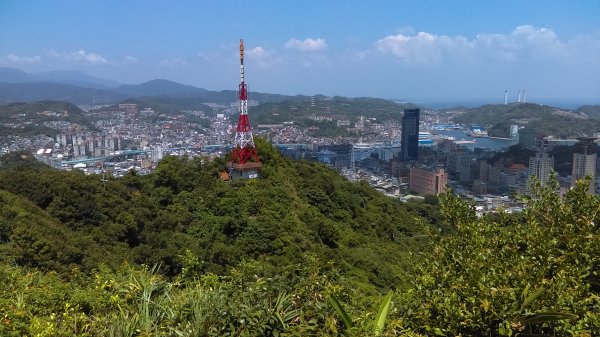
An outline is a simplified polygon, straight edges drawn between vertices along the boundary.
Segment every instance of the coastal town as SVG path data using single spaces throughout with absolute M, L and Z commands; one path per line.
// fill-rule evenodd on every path
M 532 175 L 536 175 L 542 182 L 547 182 L 554 168 L 553 149 L 565 152 L 579 142 L 575 139 L 560 140 L 534 134 L 517 125 L 512 125 L 508 137 L 489 137 L 482 126 L 453 123 L 454 117 L 462 114 L 461 110 L 437 111 L 423 108 L 418 126 L 418 160 L 405 161 L 402 157 L 402 123 L 394 120 L 380 121 L 362 116 L 355 121 L 335 120 L 336 127 L 347 130 L 347 136 L 316 136 L 313 132 L 326 117 L 312 118 L 315 124 L 308 127 L 298 125 L 291 121 L 278 124 L 258 124 L 253 128 L 254 136 L 266 139 L 286 155 L 293 158 L 317 161 L 337 170 L 351 181 L 364 181 L 386 195 L 405 201 L 443 192 L 448 185 L 456 193 L 473 199 L 481 213 L 503 209 L 510 212 L 522 210 L 522 205 L 514 196 L 527 195 Z M 87 126 L 69 121 L 69 111 L 38 111 L 37 116 L 54 117 L 51 121 L 44 122 L 43 126 L 57 130 L 55 137 L 39 134 L 28 137 L 10 135 L 3 137 L 1 147 L 3 153 L 18 150 L 31 151 L 41 161 L 53 167 L 64 170 L 79 170 L 87 174 L 97 174 L 105 180 L 107 176 L 121 177 L 131 171 L 144 175 L 153 171 L 160 160 L 166 156 L 199 156 L 210 160 L 230 152 L 235 132 L 235 119 L 238 109 L 236 101 L 229 105 L 209 104 L 203 105 L 203 110 L 185 110 L 168 113 L 159 113 L 150 108 L 131 103 L 109 105 L 81 106 L 91 124 Z M 505 153 L 512 145 L 530 151 L 532 157 L 519 161 Z M 22 114 L 3 126 L 16 129 L 34 123 Z M 572 184 L 573 176 L 560 171 L 558 177 L 561 188 L 566 191 Z M 590 153 L 597 142 L 591 137 L 587 142 Z M 251 101 L 250 106 L 257 106 L 259 102 Z

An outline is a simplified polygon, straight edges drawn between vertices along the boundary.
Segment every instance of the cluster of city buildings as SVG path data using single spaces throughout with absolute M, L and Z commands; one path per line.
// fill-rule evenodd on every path
M 511 130 L 513 144 L 519 143 L 523 148 L 535 151 L 527 163 L 518 163 L 499 154 L 504 149 L 486 148 L 477 148 L 477 142 L 451 139 L 424 140 L 419 109 L 406 110 L 402 119 L 400 135 L 400 145 L 392 141 L 367 144 L 363 143 L 323 145 L 307 149 L 288 147 L 282 149 L 292 156 L 305 158 L 310 157 L 338 169 L 350 179 L 363 179 L 385 194 L 401 197 L 417 193 L 421 195 L 442 193 L 450 185 L 455 192 L 472 198 L 477 201 L 478 209 L 483 212 L 502 207 L 511 210 L 519 210 L 523 206 L 508 197 L 523 194 L 531 194 L 531 186 L 536 179 L 541 186 L 547 185 L 555 171 L 554 160 L 549 151 L 553 145 L 548 139 L 525 132 L 519 139 L 519 129 L 514 127 Z M 589 177 L 589 193 L 598 193 L 598 140 L 594 138 L 578 138 L 572 158 L 572 168 L 570 176 L 557 177 L 563 193 L 583 177 Z
M 267 138 L 285 154 L 292 157 L 318 161 L 337 169 L 351 180 L 365 180 L 383 193 L 400 198 L 416 194 L 422 195 L 442 193 L 450 185 L 455 192 L 474 197 L 481 209 L 486 210 L 511 203 L 509 195 L 531 193 L 530 188 L 535 176 L 541 185 L 547 184 L 554 169 L 555 160 L 550 153 L 551 144 L 533 133 L 511 127 L 511 134 L 522 146 L 536 151 L 527 163 L 516 163 L 498 156 L 500 149 L 481 146 L 474 140 L 455 139 L 438 135 L 440 128 L 449 126 L 449 120 L 439 121 L 442 114 L 418 109 L 405 110 L 401 121 L 374 121 L 364 117 L 354 124 L 345 119 L 336 122 L 336 127 L 352 129 L 354 134 L 341 137 L 317 137 L 306 127 L 301 127 L 290 121 L 279 125 L 257 125 L 253 130 L 256 136 Z M 126 103 L 114 106 L 89 107 L 88 113 L 94 120 L 94 130 L 62 121 L 64 112 L 47 126 L 60 130 L 54 138 L 41 135 L 9 138 L 2 146 L 4 152 L 19 149 L 29 149 L 48 164 L 65 169 L 80 169 L 90 173 L 105 172 L 108 166 L 117 175 L 131 169 L 149 173 L 165 155 L 180 155 L 217 157 L 229 151 L 235 134 L 235 121 L 238 111 L 236 103 L 226 106 L 216 105 L 208 107 L 206 111 L 197 110 L 172 113 L 158 113 L 149 108 L 141 109 L 135 104 Z M 558 178 L 563 190 L 569 188 L 576 180 L 586 176 L 591 176 L 589 193 L 597 192 L 598 148 L 597 140 L 593 138 L 580 138 L 572 158 L 572 175 Z M 466 135 L 474 132 L 464 129 Z

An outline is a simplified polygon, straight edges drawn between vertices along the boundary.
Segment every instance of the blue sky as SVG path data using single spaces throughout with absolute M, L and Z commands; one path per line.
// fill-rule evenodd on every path
M 514 100 L 519 89 L 527 90 L 527 100 L 540 102 L 567 100 L 600 103 L 600 2 L 596 1 L 339 1 L 52 1 L 22 1 L 0 0 L 0 66 L 17 68 L 30 72 L 57 70 L 76 70 L 126 83 L 139 83 L 156 78 L 164 78 L 213 90 L 236 89 L 238 80 L 237 47 L 240 37 L 246 41 L 247 60 L 247 81 L 251 90 L 287 94 L 315 94 L 395 98 L 413 101 L 503 101 L 505 89 Z

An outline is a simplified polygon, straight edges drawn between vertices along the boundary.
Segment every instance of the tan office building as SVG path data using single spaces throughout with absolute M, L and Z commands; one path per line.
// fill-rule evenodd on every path
M 447 173 L 443 170 L 445 169 L 429 170 L 418 168 L 410 168 L 409 185 L 409 190 L 423 194 L 438 194 L 444 192 L 448 181 Z

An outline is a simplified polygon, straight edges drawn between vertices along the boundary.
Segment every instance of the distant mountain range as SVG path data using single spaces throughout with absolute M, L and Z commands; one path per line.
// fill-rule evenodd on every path
M 30 102 L 42 100 L 60 100 L 80 105 L 85 104 L 93 104 L 116 103 L 131 98 L 153 97 L 170 98 L 188 103 L 207 103 L 228 104 L 237 100 L 237 94 L 235 90 L 212 91 L 163 79 L 157 79 L 136 85 L 124 85 L 115 81 L 97 78 L 81 72 L 69 71 L 56 71 L 40 73 L 28 73 L 12 68 L 0 68 L 0 104 L 5 104 L 17 102 Z M 295 97 L 303 100 L 309 98 L 305 96 L 291 96 L 251 92 L 250 99 L 259 101 L 260 103 L 271 102 L 278 102 Z
M 161 79 L 156 79 L 137 85 L 121 85 L 113 90 L 122 94 L 136 97 L 143 96 L 172 96 L 176 97 L 181 96 L 194 96 L 203 95 L 210 91 L 189 85 L 185 85 L 167 80 Z
M 34 83 L 45 82 L 72 85 L 85 88 L 102 89 L 112 89 L 121 86 L 122 84 L 113 80 L 108 80 L 92 76 L 82 72 L 76 71 L 54 71 L 35 73 L 29 73 L 13 68 L 0 68 L 0 82 L 7 83 Z
M 0 103 L 5 104 L 19 102 L 31 102 L 44 100 L 63 101 L 69 102 L 77 105 L 90 104 L 115 103 L 123 100 L 129 97 L 118 93 L 118 92 L 102 89 L 86 88 L 72 85 L 46 82 L 30 83 L 4 83 L 0 81 Z

